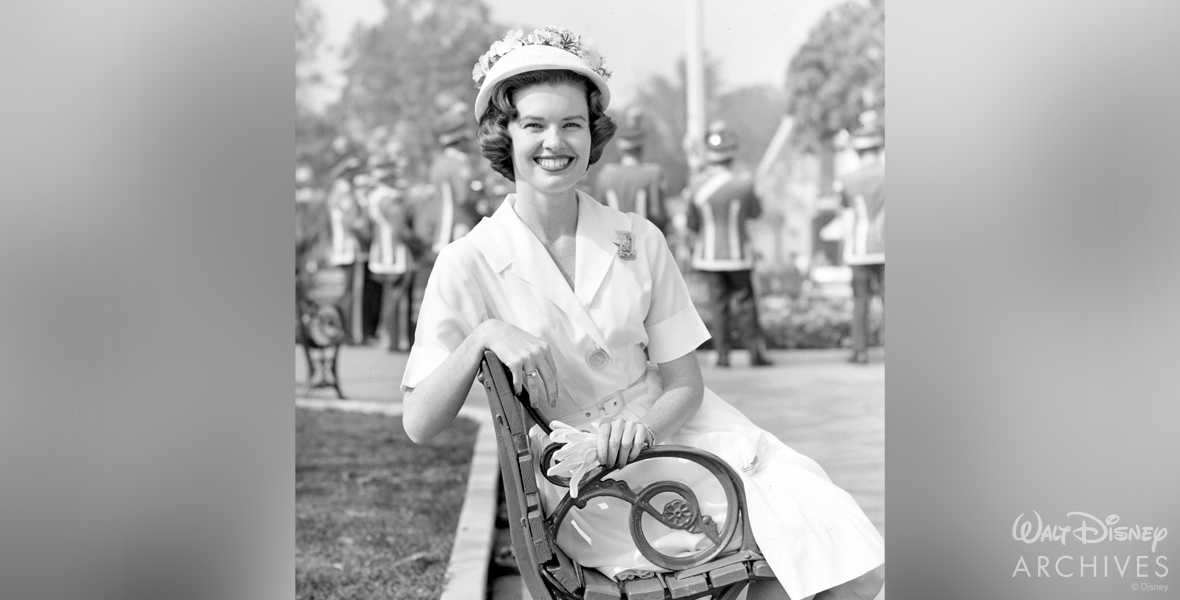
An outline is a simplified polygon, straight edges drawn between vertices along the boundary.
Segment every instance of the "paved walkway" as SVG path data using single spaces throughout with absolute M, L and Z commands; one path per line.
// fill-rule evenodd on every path
M 706 385 L 796 450 L 817 460 L 837 485 L 847 490 L 859 503 L 876 527 L 884 533 L 884 348 L 873 349 L 869 366 L 844 363 L 845 351 L 772 351 L 775 367 L 752 369 L 744 366 L 747 361 L 743 352 L 735 352 L 733 369 L 712 368 L 713 353 L 705 351 L 699 353 Z M 343 391 L 349 399 L 397 403 L 401 402 L 400 379 L 408 355 L 387 352 L 377 345 L 366 347 L 343 347 L 339 367 Z M 295 395 L 300 398 L 306 370 L 302 349 L 296 346 Z M 473 387 L 466 405 L 478 408 L 487 407 L 482 387 Z M 312 398 L 333 399 L 335 392 L 326 388 L 313 391 Z

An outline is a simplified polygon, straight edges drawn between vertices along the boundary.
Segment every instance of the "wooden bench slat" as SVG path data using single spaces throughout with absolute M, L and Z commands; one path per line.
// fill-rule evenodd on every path
M 538 560 L 543 562 L 549 560 L 552 556 L 552 552 L 546 531 L 543 517 L 539 507 L 528 511 L 526 526 L 535 549 Z
M 546 568 L 568 591 L 573 592 L 582 587 L 582 581 L 578 575 L 578 571 L 570 559 L 559 548 L 553 547 L 553 554 L 557 559 L 558 565 L 547 565 Z
M 549 560 L 552 556 L 552 547 L 549 541 L 546 537 L 538 537 L 533 539 L 534 550 L 537 556 L 538 560 L 542 561 Z
M 515 433 L 512 437 L 516 451 L 519 454 L 529 453 L 529 439 L 527 433 Z
M 538 493 L 538 489 L 533 468 L 533 460 L 531 454 L 526 454 L 518 457 L 518 461 L 521 474 L 523 488 L 523 492 L 526 494 Z
M 628 600 L 665 600 L 664 585 L 659 578 L 655 577 L 641 579 L 633 579 L 622 582 L 622 586 Z
M 757 560 L 751 564 L 750 572 L 753 577 L 757 579 L 774 579 L 775 575 L 769 564 L 764 560 Z
M 584 600 L 620 600 L 622 597 L 618 584 L 595 569 L 585 569 L 583 573 L 585 580 L 585 589 Z
M 718 568 L 709 572 L 709 579 L 713 586 L 719 588 L 748 579 L 749 575 L 745 563 L 737 563 Z
M 709 586 L 707 579 L 704 575 L 698 575 L 682 579 L 675 577 L 666 577 L 666 583 L 669 591 L 673 599 L 693 598 L 708 592 Z
M 527 433 L 522 410 L 516 400 L 511 393 L 511 385 L 509 382 L 508 387 L 507 397 L 503 398 L 505 412 L 511 431 L 522 433 Z

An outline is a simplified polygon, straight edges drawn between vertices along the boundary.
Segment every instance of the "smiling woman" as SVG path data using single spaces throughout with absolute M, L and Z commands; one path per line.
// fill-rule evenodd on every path
M 513 31 L 481 58 L 472 74 L 482 86 L 476 100 L 480 147 L 495 169 L 517 183 L 495 214 L 440 251 L 422 302 L 415 339 L 402 382 L 405 429 L 420 444 L 445 430 L 465 400 L 485 351 L 492 351 L 511 372 L 515 394 L 525 390 L 541 418 L 568 433 L 577 428 L 588 445 L 583 458 L 621 469 L 617 477 L 630 485 L 670 477 L 696 491 L 711 519 L 724 519 L 725 500 L 709 489 L 699 473 L 635 462 L 642 448 L 661 443 L 687 446 L 713 453 L 742 475 L 753 536 L 779 580 L 760 581 L 750 588 L 750 598 L 805 598 L 829 589 L 834 597 L 875 597 L 883 582 L 883 539 L 849 494 L 834 485 L 817 463 L 784 445 L 704 386 L 694 350 L 709 337 L 662 233 L 649 220 L 601 204 L 574 188 L 616 129 L 604 112 L 611 99 L 601 54 L 572 32 L 548 27 L 527 35 Z M 660 570 L 640 554 L 626 529 L 628 508 L 605 502 L 595 510 L 573 511 L 555 541 L 573 561 L 618 580 Z M 706 540 L 706 533 L 669 532 L 650 542 L 668 556 L 690 556 Z M 567 490 L 536 473 L 541 508 L 551 515 Z M 534 460 L 551 439 L 537 426 L 528 433 Z

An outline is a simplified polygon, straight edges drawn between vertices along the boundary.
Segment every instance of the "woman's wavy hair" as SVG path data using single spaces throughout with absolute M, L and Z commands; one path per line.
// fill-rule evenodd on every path
M 588 78 L 572 71 L 564 70 L 535 70 L 514 75 L 497 84 L 490 96 L 487 109 L 480 119 L 477 137 L 482 155 L 489 160 L 493 169 L 511 181 L 515 181 L 511 140 L 507 128 L 509 123 L 519 115 L 512 103 L 512 97 L 518 91 L 531 86 L 567 84 L 580 86 L 585 90 L 589 114 L 589 127 L 591 135 L 591 148 L 588 165 L 596 164 L 617 129 L 612 119 L 606 114 L 601 101 L 601 93 Z

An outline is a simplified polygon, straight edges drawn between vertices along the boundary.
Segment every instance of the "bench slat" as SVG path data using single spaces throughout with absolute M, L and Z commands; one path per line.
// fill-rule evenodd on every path
M 767 561 L 763 560 L 759 560 L 751 563 L 751 574 L 754 578 L 761 579 L 774 579 L 775 577 L 774 573 Z
M 533 460 L 531 454 L 525 454 L 518 457 L 519 468 L 520 470 L 524 494 L 533 494 L 538 492 L 538 489 L 533 468 Z
M 595 569 L 584 569 L 585 589 L 584 600 L 620 600 L 622 596 L 617 583 L 605 576 Z
M 709 589 L 708 581 L 704 575 L 698 575 L 682 579 L 674 577 L 667 577 L 666 582 L 672 599 L 692 598 L 706 593 Z
M 709 579 L 714 587 L 721 588 L 731 584 L 740 582 L 748 579 L 749 575 L 745 563 L 737 563 L 715 569 L 709 572 Z
M 527 433 L 516 433 L 512 436 L 514 442 L 515 448 L 518 454 L 529 453 L 529 439 Z
M 546 568 L 568 591 L 572 592 L 577 590 L 582 587 L 582 583 L 578 575 L 577 570 L 571 560 L 558 548 L 554 546 L 553 553 L 557 559 L 558 564 L 546 566 Z
M 622 585 L 628 600 L 664 600 L 664 586 L 659 578 L 655 577 L 643 579 L 634 579 L 622 582 Z

